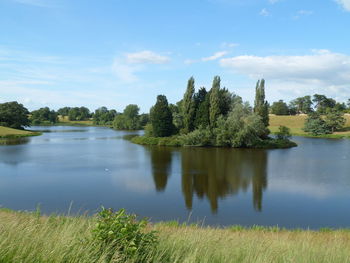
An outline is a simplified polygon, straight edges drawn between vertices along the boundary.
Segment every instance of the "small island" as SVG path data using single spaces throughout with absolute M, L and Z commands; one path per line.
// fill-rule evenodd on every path
M 280 126 L 274 137 L 269 136 L 269 105 L 265 98 L 265 79 L 259 80 L 256 85 L 254 107 L 251 107 L 248 102 L 243 102 L 242 98 L 225 88 L 221 88 L 221 80 L 219 76 L 215 76 L 213 82 L 212 87 L 208 92 L 204 86 L 195 93 L 195 81 L 192 76 L 188 81 L 187 88 L 182 100 L 174 104 L 169 105 L 166 96 L 162 95 L 158 95 L 156 103 L 150 110 L 150 121 L 145 128 L 145 135 L 133 137 L 131 141 L 138 144 L 145 145 L 178 146 L 217 147 L 248 148 L 274 149 L 295 147 L 297 145 L 289 139 L 291 135 L 288 127 Z

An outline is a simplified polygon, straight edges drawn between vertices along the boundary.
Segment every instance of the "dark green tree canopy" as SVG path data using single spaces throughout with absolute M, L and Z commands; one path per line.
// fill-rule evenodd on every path
M 13 101 L 15 102 L 8 102 L 0 104 L 0 126 L 4 126 L 17 129 L 23 129 L 23 127 L 31 125 L 28 116 L 29 112 L 23 105 L 18 103 L 19 102 Z
M 286 103 L 282 100 L 277 101 L 279 102 L 274 102 L 271 107 L 271 113 L 277 115 L 289 115 L 290 113 L 289 108 Z
M 256 85 L 256 89 L 254 105 L 254 112 L 260 116 L 266 128 L 267 127 L 269 126 L 269 105 L 267 101 L 265 99 L 265 81 L 263 78 L 261 81 L 259 80 Z
M 96 109 L 93 115 L 93 123 L 96 125 L 111 125 L 113 121 L 117 114 L 116 110 L 113 109 L 109 111 L 107 107 L 99 107 L 101 108 Z
M 195 87 L 195 81 L 193 77 L 191 77 L 188 81 L 187 88 L 182 101 L 182 111 L 183 121 L 185 133 L 187 133 L 193 131 L 194 127 L 195 115 L 195 103 L 194 99 Z
M 306 96 L 302 97 L 299 97 L 294 100 L 290 102 L 290 106 L 289 106 L 291 111 L 295 112 L 295 114 L 307 114 L 311 112 L 312 112 L 312 104 L 311 96 Z
M 220 84 L 221 80 L 219 76 L 214 76 L 212 87 L 210 93 L 210 97 L 209 104 L 210 102 L 209 111 L 209 119 L 210 127 L 214 128 L 216 125 L 217 120 L 220 115 Z
M 130 104 L 125 107 L 125 108 L 122 114 L 117 114 L 114 120 L 113 125 L 114 128 L 120 130 L 138 130 L 142 128 L 142 126 L 140 120 L 139 110 L 140 110 L 138 106 L 134 104 Z
M 315 107 L 319 113 L 323 114 L 326 113 L 327 108 L 334 108 L 336 104 L 336 102 L 335 100 L 331 98 L 327 98 L 325 95 L 315 94 L 312 101 L 314 102 Z
M 171 136 L 173 133 L 175 129 L 174 128 L 173 120 L 171 110 L 170 110 L 166 96 L 162 95 L 158 95 L 157 98 L 156 104 L 151 108 L 150 114 L 150 118 L 153 129 L 153 133 L 155 137 L 164 137 Z
M 31 116 L 30 119 L 32 124 L 34 125 L 45 124 L 45 123 L 49 124 L 53 124 L 57 122 L 58 120 L 58 113 L 53 110 L 49 110 L 51 109 L 49 107 L 45 107 L 31 112 Z
M 74 121 L 81 121 L 89 119 L 91 116 L 90 111 L 88 108 L 84 107 L 72 107 L 74 108 L 70 108 L 68 114 L 69 120 Z

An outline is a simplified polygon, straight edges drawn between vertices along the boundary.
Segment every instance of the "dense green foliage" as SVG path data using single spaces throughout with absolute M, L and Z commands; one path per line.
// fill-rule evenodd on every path
M 151 108 L 150 115 L 150 120 L 152 125 L 153 131 L 153 135 L 156 137 L 165 137 L 170 136 L 174 133 L 175 129 L 173 122 L 172 112 L 171 112 L 166 96 L 162 95 L 158 95 L 157 98 L 156 104 Z
M 254 112 L 261 117 L 262 120 L 266 128 L 269 124 L 269 105 L 267 101 L 265 99 L 265 81 L 264 79 L 257 81 L 256 88 L 254 106 Z
M 113 124 L 113 128 L 120 130 L 137 130 L 142 129 L 145 124 L 148 120 L 148 116 L 146 115 L 142 115 L 142 119 L 141 121 L 141 116 L 139 114 L 139 110 L 140 110 L 138 106 L 134 104 L 131 104 L 126 106 L 122 114 L 117 114 L 114 119 Z
M 324 117 L 318 112 L 314 112 L 309 114 L 307 119 L 306 119 L 304 127 L 304 131 L 316 136 L 318 135 L 331 134 L 336 131 L 337 131 L 341 130 L 344 126 L 346 121 L 343 113 L 334 109 L 330 109 L 328 108 L 326 113 Z
M 98 125 L 112 125 L 113 122 L 117 114 L 116 110 L 108 110 L 108 108 L 106 107 L 101 107 L 97 109 L 96 109 L 93 115 L 93 124 Z
M 68 116 L 70 121 L 81 121 L 89 119 L 91 116 L 90 111 L 88 108 L 84 107 L 72 107 L 74 108 L 70 108 L 68 112 Z
M 267 128 L 268 124 L 268 104 L 265 100 L 264 80 L 258 82 L 256 92 L 255 113 L 248 103 L 244 103 L 240 97 L 228 91 L 228 89 L 220 87 L 220 77 L 215 75 L 211 89 L 208 93 L 204 87 L 195 92 L 194 81 L 192 77 L 189 79 L 186 91 L 182 100 L 176 104 L 172 104 L 168 105 L 166 98 L 162 95 L 158 96 L 156 105 L 152 107 L 150 116 L 151 122 L 145 127 L 145 137 L 136 137 L 131 140 L 135 143 L 153 145 L 184 146 L 203 146 L 236 147 L 263 148 L 274 147 L 274 139 L 268 138 L 269 131 Z M 290 144 L 287 137 L 280 137 L 277 147 L 294 146 Z M 157 137 L 167 137 L 167 139 L 162 139 Z M 267 138 L 269 142 L 263 143 Z
M 210 97 L 209 102 L 210 102 L 209 111 L 209 123 L 211 128 L 215 128 L 217 120 L 220 114 L 220 84 L 221 80 L 219 76 L 215 76 L 213 81 L 212 88 L 210 93 Z
M 29 112 L 23 105 L 18 103 L 19 102 L 7 102 L 5 103 L 0 104 L 0 126 L 3 126 L 18 129 L 23 129 L 23 127 L 31 125 L 28 116 Z
M 328 126 L 332 133 L 340 130 L 344 127 L 346 120 L 343 113 L 335 109 L 328 109 L 325 116 L 325 122 L 327 126 Z
M 328 98 L 324 95 L 316 94 L 313 96 L 313 100 L 312 100 L 318 113 L 323 114 L 325 114 L 328 108 L 334 108 L 336 104 L 336 102 L 334 99 Z
M 194 95 L 195 89 L 194 85 L 195 81 L 193 77 L 191 77 L 188 81 L 187 88 L 182 101 L 182 112 L 184 128 L 184 132 L 186 133 L 190 132 L 194 130 L 195 112 L 195 106 Z
M 49 124 L 53 124 L 57 123 L 58 119 L 58 113 L 53 110 L 49 110 L 51 109 L 47 107 L 45 107 L 31 112 L 30 120 L 32 125 Z
M 64 116 L 68 116 L 69 112 L 71 108 L 72 107 L 64 107 L 59 109 L 58 108 L 57 112 L 59 115 Z
M 291 113 L 298 114 L 307 114 L 311 112 L 312 112 L 312 103 L 311 96 L 306 96 L 302 97 L 299 97 L 294 100 L 290 102 L 290 109 Z
M 113 210 L 102 208 L 97 217 L 97 222 L 93 231 L 93 236 L 95 240 L 103 243 L 102 250 L 104 250 L 108 247 L 112 247 L 115 249 L 111 251 L 111 257 L 117 251 L 119 252 L 119 256 L 125 258 L 123 259 L 137 258 L 139 262 L 143 262 L 140 256 L 149 253 L 156 248 L 157 242 L 157 237 L 155 231 L 147 232 L 144 230 L 148 223 L 149 222 L 145 219 L 138 221 L 136 219 L 136 215 L 127 214 L 123 208 L 117 212 L 113 212 Z
M 271 107 L 271 113 L 277 115 L 289 115 L 290 113 L 290 111 L 288 105 L 282 100 L 277 101 L 279 102 L 274 102 Z
M 276 134 L 277 138 L 281 140 L 285 140 L 290 138 L 291 136 L 290 128 L 289 128 L 285 126 L 279 126 L 279 129 L 277 133 Z
M 304 131 L 316 136 L 318 135 L 329 134 L 331 133 L 331 129 L 330 128 L 322 118 L 322 117 L 319 113 L 315 112 L 309 114 L 307 119 L 306 119 L 304 127 Z

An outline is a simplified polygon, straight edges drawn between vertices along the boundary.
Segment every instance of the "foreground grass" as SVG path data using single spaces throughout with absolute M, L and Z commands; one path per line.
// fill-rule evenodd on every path
M 23 130 L 14 129 L 6 127 L 0 126 L 0 138 L 17 138 L 24 137 L 41 135 L 42 134 L 38 132 L 34 132 Z
M 318 136 L 314 136 L 307 133 L 303 131 L 304 124 L 307 117 L 306 115 L 284 116 L 282 116 L 270 115 L 270 124 L 269 128 L 272 133 L 278 132 L 279 126 L 285 126 L 289 128 L 290 128 L 291 132 L 292 135 L 299 136 L 314 137 L 327 138 L 350 138 L 350 115 L 345 115 L 346 121 L 345 127 L 342 131 L 336 132 L 333 134 L 329 134 Z
M 189 263 L 196 262 L 212 263 L 221 262 L 257 262 L 261 263 L 280 262 L 336 262 L 350 262 L 350 231 L 345 230 L 329 231 L 290 231 L 273 228 L 254 227 L 250 229 L 235 227 L 222 229 L 214 228 L 203 228 L 196 226 L 184 226 L 171 222 L 156 224 L 148 228 L 158 231 L 159 243 L 155 250 L 152 254 L 144 255 L 144 262 L 185 262 Z M 96 217 L 62 217 L 58 216 L 44 217 L 33 214 L 7 211 L 0 211 L 0 263 L 15 262 L 114 262 L 139 262 L 132 259 L 122 259 L 116 253 L 112 258 L 108 257 L 111 248 L 106 247 L 101 252 L 101 246 L 92 241 L 91 230 L 95 227 Z

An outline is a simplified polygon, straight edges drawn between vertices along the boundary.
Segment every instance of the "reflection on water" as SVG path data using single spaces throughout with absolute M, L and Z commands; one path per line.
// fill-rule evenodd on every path
M 0 139 L 0 145 L 17 145 L 30 143 L 28 142 L 30 141 L 28 137 L 25 137 L 21 138 L 10 138 Z
M 160 192 L 165 190 L 167 184 L 168 178 L 170 175 L 170 171 L 172 159 L 172 152 L 170 148 L 164 147 L 146 147 L 149 152 L 151 160 L 151 164 L 153 176 L 153 178 L 156 190 Z
M 128 211 L 155 221 L 174 220 L 195 222 L 205 220 L 205 224 L 216 225 L 276 225 L 289 228 L 349 227 L 350 217 L 349 201 L 350 197 L 350 140 L 336 140 L 314 139 L 297 137 L 292 139 L 299 143 L 297 148 L 282 150 L 249 150 L 243 149 L 146 147 L 130 143 L 128 139 L 139 132 L 115 131 L 111 129 L 99 127 L 43 127 L 49 130 L 62 130 L 62 132 L 49 132 L 39 136 L 17 139 L 6 140 L 6 145 L 0 146 L 0 206 L 21 210 L 31 210 L 40 204 L 44 213 L 66 213 L 72 201 L 78 211 L 94 211 L 102 205 L 116 209 L 124 208 Z
M 182 191 L 186 207 L 191 210 L 192 208 L 194 193 L 199 199 L 208 198 L 213 213 L 217 212 L 219 199 L 225 199 L 226 196 L 238 194 L 241 191 L 246 192 L 250 186 L 252 190 L 253 207 L 258 211 L 262 211 L 262 204 L 263 192 L 267 185 L 267 154 L 265 150 L 241 150 L 210 148 L 185 148 L 178 150 L 181 154 L 181 175 Z M 170 172 L 172 161 L 172 154 L 175 149 L 164 147 L 148 147 L 147 149 L 150 153 L 154 183 L 157 191 L 164 191 L 166 187 Z

